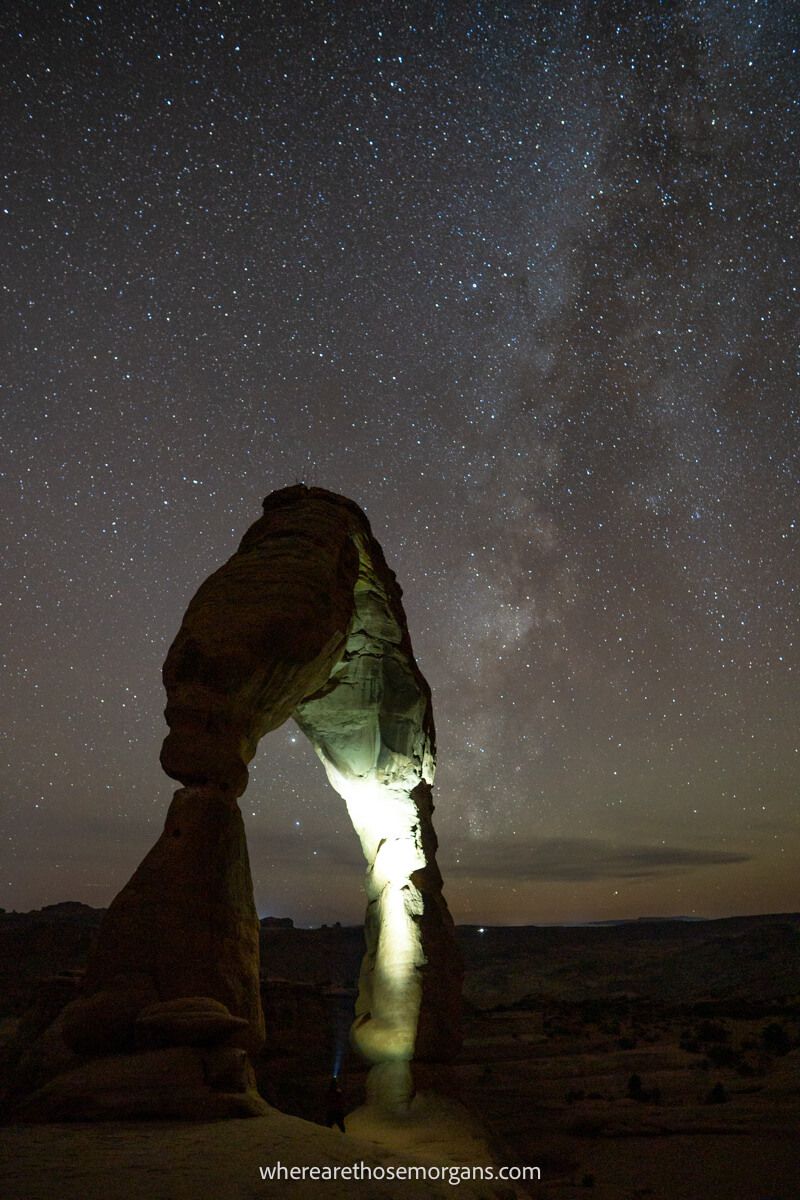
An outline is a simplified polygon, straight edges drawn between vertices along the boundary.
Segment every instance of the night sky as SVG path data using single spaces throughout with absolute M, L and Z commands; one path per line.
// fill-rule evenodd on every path
M 797 580 L 797 192 L 800 23 L 794 3 L 366 3 L 300 0 L 271 3 L 24 2 L 4 5 L 2 21 L 2 373 L 3 656 L 0 905 L 21 910 L 68 899 L 106 906 L 159 835 L 173 787 L 157 763 L 165 730 L 160 666 L 195 588 L 234 551 L 270 490 L 300 481 L 347 494 L 363 507 L 401 584 L 416 657 L 433 690 L 439 746 L 435 818 L 448 900 L 457 922 L 533 923 L 681 914 L 712 916 L 797 909 Z M 361 854 L 343 805 L 303 737 L 291 723 L 263 739 L 243 802 L 259 911 L 310 923 L 362 919 Z

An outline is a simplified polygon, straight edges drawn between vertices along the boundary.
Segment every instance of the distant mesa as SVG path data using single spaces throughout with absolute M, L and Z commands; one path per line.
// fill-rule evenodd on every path
M 52 915 L 71 915 L 76 914 L 81 915 L 85 915 L 94 911 L 90 906 L 78 901 L 64 901 L 56 903 L 42 906 L 40 911 Z
M 288 928 L 290 929 L 294 927 L 294 922 L 292 918 L 286 917 L 277 917 L 267 916 L 261 919 L 260 924 L 263 928 Z
M 95 908 L 87 904 L 75 901 L 66 901 L 43 906 L 39 911 L 40 915 L 49 920 L 57 920 L 64 919 L 68 920 L 101 917 L 106 910 L 99 908 Z
M 271 494 L 232 558 L 206 580 L 190 603 L 163 667 L 169 730 L 160 755 L 165 772 L 180 782 L 158 841 L 111 905 L 101 925 L 81 994 L 61 1012 L 30 1053 L 15 1116 L 21 1119 L 98 1119 L 125 1116 L 204 1117 L 263 1113 L 249 1058 L 264 1042 L 264 1021 L 259 990 L 259 930 L 243 823 L 237 800 L 248 784 L 248 765 L 262 736 L 292 717 L 311 741 L 335 790 L 343 797 L 367 862 L 366 942 L 351 1040 L 371 1064 L 368 1099 L 383 1108 L 404 1108 L 413 1093 L 411 1059 L 447 1060 L 460 1045 L 461 968 L 452 920 L 443 897 L 432 821 L 435 742 L 430 690 L 414 659 L 399 588 L 363 513 L 352 501 L 321 489 L 298 485 Z M 291 928 L 290 919 L 266 918 L 263 926 Z M 198 1030 L 214 1030 L 211 1043 Z

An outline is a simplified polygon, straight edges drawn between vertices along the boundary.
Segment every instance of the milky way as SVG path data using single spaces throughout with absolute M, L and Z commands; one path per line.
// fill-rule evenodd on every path
M 577 4 L 379 3 L 27 3 L 5 7 L 3 83 L 3 513 L 5 518 L 2 905 L 24 908 L 69 898 L 105 906 L 158 835 L 172 788 L 157 764 L 164 728 L 160 667 L 187 602 L 203 578 L 232 553 L 268 491 L 300 480 L 344 493 L 363 506 L 401 583 L 416 655 L 433 688 L 439 739 L 436 818 L 449 900 L 457 920 L 525 922 L 787 910 L 796 906 L 797 822 L 797 128 L 800 22 L 792 3 Z M 259 910 L 307 921 L 360 919 L 359 851 L 342 806 L 294 725 L 264 739 L 244 801 Z

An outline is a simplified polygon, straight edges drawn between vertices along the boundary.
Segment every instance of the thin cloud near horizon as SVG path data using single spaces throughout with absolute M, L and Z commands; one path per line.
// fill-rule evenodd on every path
M 441 855 L 444 876 L 498 877 L 516 881 L 580 882 L 601 879 L 628 879 L 681 874 L 700 867 L 740 864 L 751 861 L 754 856 L 740 852 L 709 850 L 663 845 L 621 845 L 597 838 L 537 838 L 523 842 L 494 843 L 490 854 L 472 855 L 469 850 L 462 850 L 458 861 L 447 855 Z

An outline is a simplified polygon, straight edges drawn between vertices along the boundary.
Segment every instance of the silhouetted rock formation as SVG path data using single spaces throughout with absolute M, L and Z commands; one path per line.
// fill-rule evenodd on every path
M 162 670 L 167 696 L 166 719 L 171 728 L 160 753 L 165 773 L 187 785 L 214 784 L 238 797 L 247 787 L 247 767 L 262 736 L 290 718 L 300 702 L 326 683 L 344 648 L 352 614 L 359 559 L 352 526 L 366 526 L 366 520 L 353 503 L 318 489 L 295 487 L 273 493 L 263 503 L 264 514 L 245 534 L 235 555 L 202 584 L 189 606 Z
M 73 1119 L 126 1115 L 220 1115 L 259 1111 L 259 1101 L 238 1049 L 258 1050 L 264 1035 L 259 989 L 259 933 L 243 826 L 237 800 L 247 785 L 247 766 L 262 736 L 292 715 L 313 743 L 333 786 L 344 798 L 367 860 L 366 952 L 361 971 L 353 1041 L 374 1067 L 369 1097 L 388 1107 L 403 1105 L 412 1093 L 411 1058 L 448 1059 L 460 1044 L 460 961 L 436 863 L 431 792 L 436 757 L 430 691 L 414 660 L 398 587 L 361 509 L 341 496 L 300 485 L 274 493 L 264 501 L 264 515 L 246 533 L 235 556 L 205 581 L 190 604 L 164 666 L 169 733 L 160 752 L 163 769 L 185 786 L 175 794 L 161 837 L 106 913 L 82 991 L 46 1034 L 32 1073 L 37 1082 L 62 1071 L 24 1105 L 24 1116 L 67 1114 Z M 209 1064 L 207 1042 L 219 1033 L 218 1069 Z M 173 1069 L 181 1083 L 167 1096 L 162 1085 Z M 102 1061 L 81 1065 L 83 1055 L 105 1055 Z M 127 1088 L 136 1099 L 120 1100 Z
M 156 990 L 152 1000 L 168 1001 L 184 997 L 208 996 L 217 999 L 248 1025 L 234 1040 L 254 1052 L 263 1043 L 263 1023 L 259 995 L 259 929 L 242 818 L 234 796 L 212 787 L 191 787 L 175 792 L 161 837 L 107 911 L 87 970 L 86 991 L 101 995 L 120 988 L 120 980 L 146 977 Z

